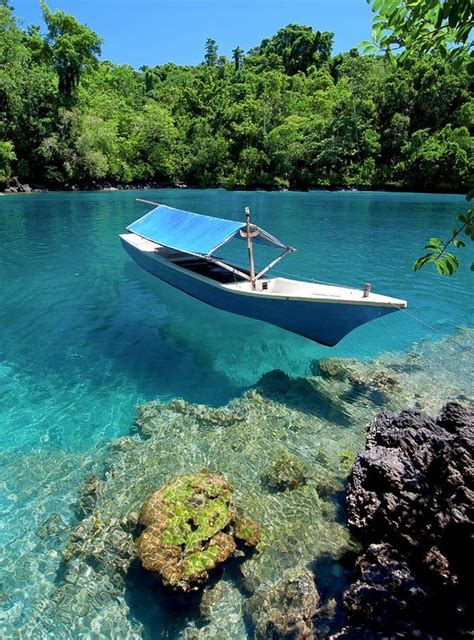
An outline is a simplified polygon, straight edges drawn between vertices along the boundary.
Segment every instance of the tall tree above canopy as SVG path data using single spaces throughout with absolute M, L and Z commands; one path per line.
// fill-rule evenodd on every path
M 205 46 L 205 54 L 204 58 L 206 66 L 216 66 L 218 59 L 218 46 L 215 40 L 211 38 L 207 38 Z
M 232 51 L 235 68 L 236 72 L 240 69 L 242 62 L 244 51 L 238 46 Z
M 22 112 L 22 81 L 25 76 L 25 71 L 28 67 L 29 55 L 23 40 L 23 34 L 11 9 L 6 3 L 1 3 L 0 8 L 0 140 L 5 137 L 9 138 L 13 132 L 14 126 Z
M 275 54 L 281 58 L 287 75 L 293 75 L 300 71 L 306 72 L 309 67 L 313 65 L 317 67 L 330 59 L 332 49 L 334 34 L 330 32 L 313 31 L 311 27 L 301 25 L 291 24 L 281 29 L 271 39 L 264 39 L 260 45 L 254 49 L 251 53 L 261 54 L 265 56 Z
M 42 0 L 41 5 L 44 20 L 48 29 L 47 41 L 51 49 L 51 53 L 58 75 L 60 93 L 66 98 L 70 98 L 79 84 L 81 76 L 87 69 L 96 67 L 98 61 L 97 57 L 101 52 L 101 39 L 88 27 L 79 23 L 75 18 L 60 10 L 52 12 L 46 3 Z

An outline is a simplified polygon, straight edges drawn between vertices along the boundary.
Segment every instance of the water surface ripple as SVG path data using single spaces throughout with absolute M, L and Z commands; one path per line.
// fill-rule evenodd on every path
M 303 193 L 226 192 L 222 190 L 160 190 L 143 192 L 85 193 L 49 193 L 1 198 L 0 299 L 1 329 L 0 352 L 0 509 L 0 551 L 3 576 L 0 586 L 0 627 L 3 637 L 28 637 L 21 630 L 40 613 L 43 595 L 54 582 L 63 538 L 47 542 L 37 536 L 37 529 L 54 513 L 67 525 L 75 520 L 71 507 L 83 476 L 100 467 L 108 441 L 129 432 L 137 405 L 153 399 L 163 402 L 176 398 L 218 406 L 238 397 L 268 371 L 279 368 L 294 376 L 307 374 L 312 360 L 329 356 L 373 357 L 388 351 L 404 352 L 416 341 L 437 339 L 473 322 L 472 276 L 466 265 L 455 278 L 441 278 L 428 269 L 414 275 L 411 266 L 426 238 L 448 233 L 457 214 L 466 208 L 462 196 L 417 194 L 307 192 Z M 280 265 L 283 272 L 328 282 L 359 286 L 371 281 L 374 291 L 408 299 L 410 315 L 399 312 L 358 329 L 331 350 L 268 325 L 212 309 L 155 280 L 130 261 L 116 238 L 126 225 L 147 210 L 134 199 L 141 196 L 177 207 L 240 220 L 245 206 L 251 206 L 254 221 L 299 250 Z M 45 630 L 30 631 L 33 637 L 48 637 Z M 456 367 L 456 352 L 447 367 Z

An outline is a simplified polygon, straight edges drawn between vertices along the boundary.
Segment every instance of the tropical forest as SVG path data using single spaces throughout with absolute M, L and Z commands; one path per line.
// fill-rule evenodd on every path
M 333 33 L 291 23 L 245 52 L 236 40 L 231 59 L 219 54 L 219 43 L 210 37 L 203 43 L 202 64 L 182 67 L 173 63 L 135 68 L 101 59 L 101 37 L 70 15 L 41 4 L 46 28 L 23 24 L 7 0 L 0 5 L 0 188 L 5 189 L 15 181 L 39 188 L 92 188 L 105 185 L 223 187 L 227 189 L 274 189 L 345 188 L 461 192 L 472 189 L 474 146 L 470 133 L 474 120 L 474 105 L 467 53 L 454 64 L 447 64 L 440 51 L 394 64 L 392 56 L 364 52 L 363 47 L 333 54 Z

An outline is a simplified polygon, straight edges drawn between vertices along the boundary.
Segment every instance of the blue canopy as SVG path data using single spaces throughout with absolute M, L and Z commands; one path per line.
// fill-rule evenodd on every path
M 186 253 L 201 255 L 209 255 L 218 248 L 234 237 L 240 236 L 240 231 L 246 227 L 246 222 L 239 222 L 193 213 L 163 205 L 159 205 L 148 213 L 128 226 L 127 230 L 159 244 Z M 265 231 L 258 229 L 258 234 L 253 241 L 269 244 L 283 248 L 287 247 Z

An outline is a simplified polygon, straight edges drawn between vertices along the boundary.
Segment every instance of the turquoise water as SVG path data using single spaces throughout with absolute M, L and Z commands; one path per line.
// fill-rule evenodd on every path
M 108 441 L 129 432 L 137 405 L 152 399 L 166 401 L 176 398 L 218 406 L 239 395 L 270 369 L 283 369 L 293 375 L 306 375 L 312 359 L 336 355 L 368 358 L 389 351 L 404 351 L 420 339 L 437 339 L 473 322 L 472 276 L 465 266 L 455 278 L 441 278 L 428 269 L 414 275 L 410 267 L 427 237 L 446 234 L 466 203 L 461 196 L 418 194 L 361 193 L 281 193 L 178 190 L 135 192 L 52 194 L 4 197 L 0 199 L 1 237 L 0 261 L 1 331 L 0 354 L 0 510 L 0 541 L 2 572 L 0 587 L 0 629 L 6 637 L 41 637 L 41 631 L 21 633 L 41 607 L 40 594 L 55 580 L 61 539 L 48 544 L 36 535 L 37 528 L 54 512 L 66 523 L 75 520 L 70 507 L 82 478 L 101 462 Z M 281 271 L 329 282 L 358 286 L 371 281 L 374 291 L 409 300 L 409 314 L 402 311 L 367 325 L 348 335 L 338 347 L 330 350 L 271 326 L 214 310 L 166 286 L 140 270 L 123 251 L 117 238 L 124 226 L 147 210 L 134 201 L 139 196 L 203 213 L 239 219 L 245 206 L 251 206 L 254 221 L 299 250 L 283 262 Z

